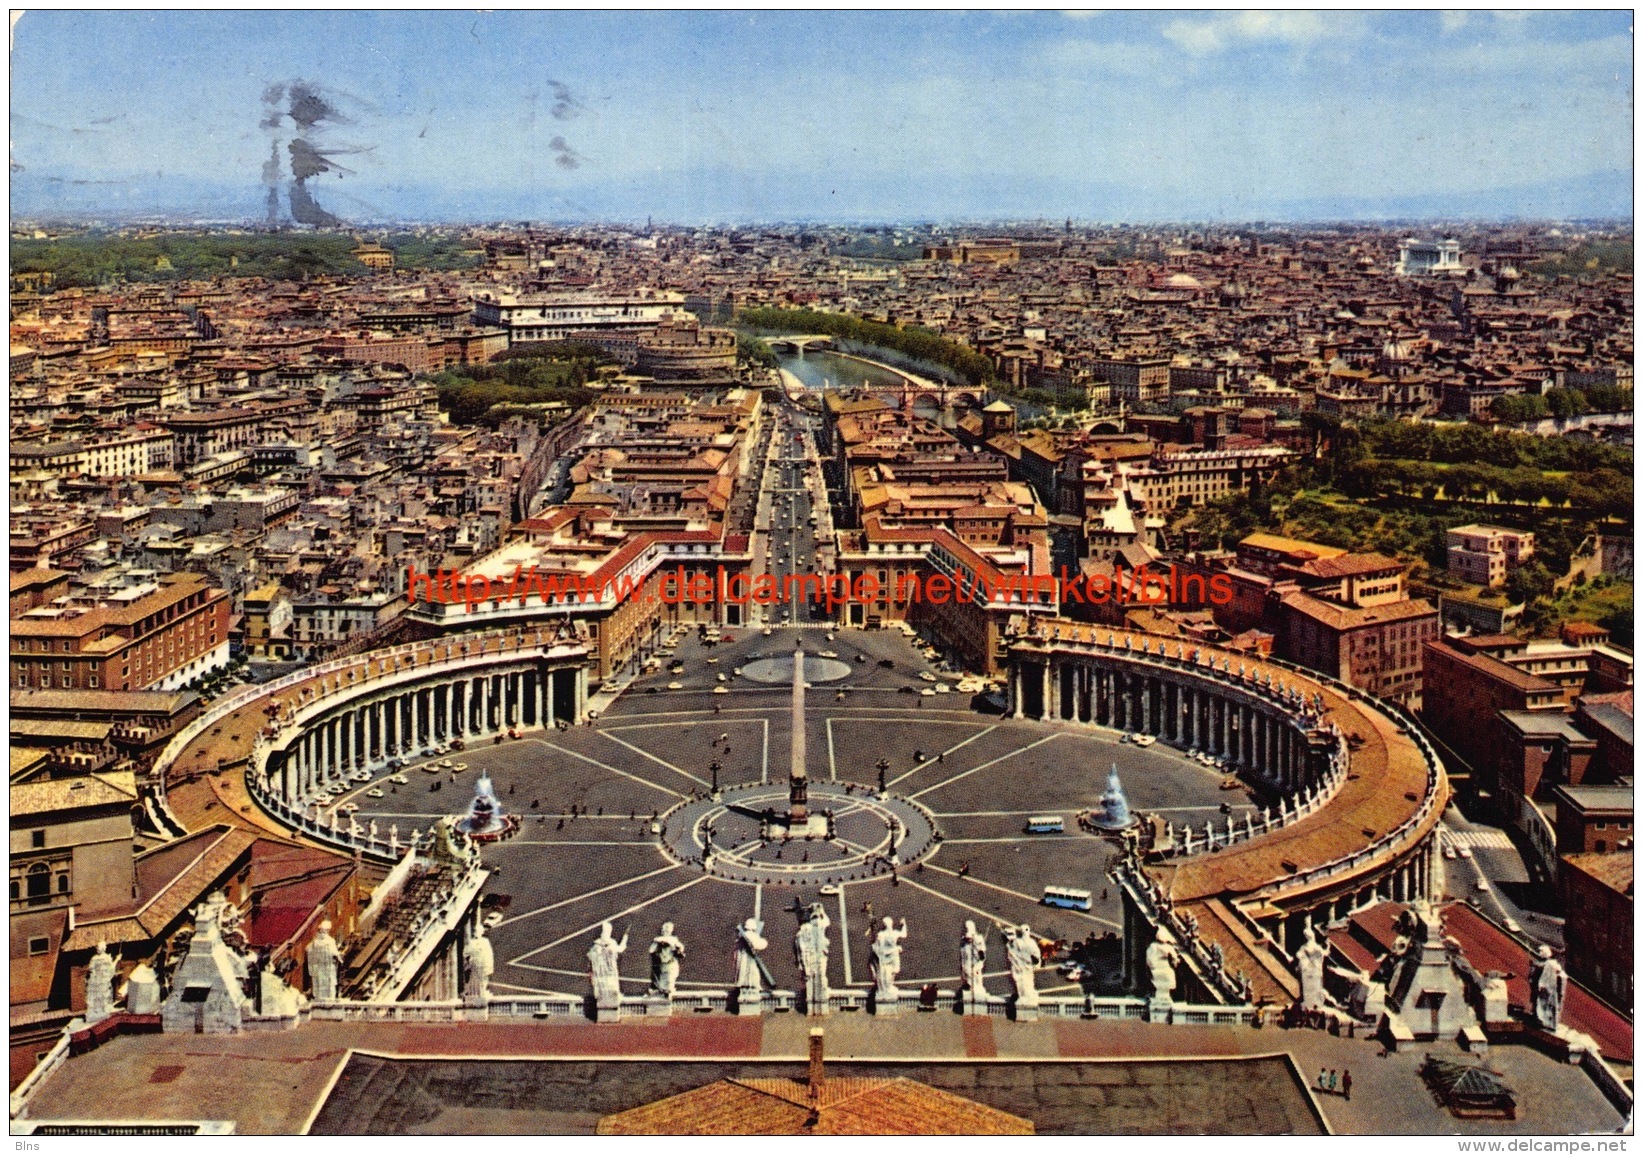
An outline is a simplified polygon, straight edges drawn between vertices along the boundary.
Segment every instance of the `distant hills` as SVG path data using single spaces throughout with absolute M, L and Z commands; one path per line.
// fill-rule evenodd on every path
M 727 171 L 578 178 L 583 182 L 522 190 L 462 189 L 356 181 L 329 183 L 316 191 L 345 224 L 508 220 L 635 221 L 649 217 L 675 223 L 725 223 L 781 220 L 831 222 L 1037 218 L 1116 222 L 1211 221 L 1348 221 L 1570 219 L 1631 220 L 1634 176 L 1628 171 L 1594 172 L 1558 180 L 1467 191 L 1381 195 L 1297 195 L 1274 189 L 1221 195 L 1202 189 L 1161 187 L 1102 179 L 1074 182 L 1005 175 L 958 179 L 941 174 L 802 173 L 774 170 L 754 173 Z M 257 222 L 264 217 L 262 186 L 151 174 L 126 178 L 42 176 L 25 170 L 11 175 L 13 219 L 231 221 Z

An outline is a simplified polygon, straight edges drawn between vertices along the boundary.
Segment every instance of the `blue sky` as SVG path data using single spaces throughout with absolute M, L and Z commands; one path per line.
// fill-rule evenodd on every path
M 352 171 L 311 181 L 316 198 L 344 218 L 608 217 L 685 219 L 870 218 L 1013 215 L 1107 219 L 1327 215 L 1431 204 L 1441 211 L 1598 201 L 1630 207 L 1633 134 L 1630 13 L 1352 13 L 1348 12 L 950 13 L 37 12 L 25 13 L 15 30 L 11 85 L 14 214 L 74 208 L 258 211 L 272 137 L 259 124 L 267 85 L 299 78 L 316 84 L 351 122 L 324 127 L 318 141 Z

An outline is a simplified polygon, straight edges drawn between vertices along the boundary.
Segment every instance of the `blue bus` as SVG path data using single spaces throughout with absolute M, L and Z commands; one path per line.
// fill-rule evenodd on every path
M 1091 891 L 1076 888 L 1059 886 L 1046 886 L 1041 901 L 1043 905 L 1083 911 L 1090 911 L 1092 904 Z
M 1025 831 L 1030 834 L 1049 833 L 1064 833 L 1064 820 L 1059 816 L 1033 816 L 1028 818 L 1026 822 Z

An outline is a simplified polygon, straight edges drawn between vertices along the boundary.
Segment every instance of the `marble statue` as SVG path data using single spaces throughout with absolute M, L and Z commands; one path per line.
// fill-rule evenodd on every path
M 484 931 L 483 925 L 476 925 L 466 945 L 466 974 L 467 982 L 465 993 L 469 1001 L 482 1002 L 489 996 L 488 984 L 495 969 L 494 950 Z
M 88 1023 L 96 1023 L 110 1016 L 114 1011 L 114 997 L 113 986 L 116 975 L 116 961 L 107 951 L 106 944 L 100 941 L 90 961 L 86 983 L 86 1004 L 85 1017 Z
M 735 957 L 737 973 L 738 1014 L 759 1014 L 762 986 L 769 982 L 769 973 L 759 955 L 768 945 L 768 941 L 763 935 L 764 923 L 760 920 L 749 917 L 738 929 Z
M 794 941 L 795 960 L 804 978 L 806 1007 L 810 1014 L 825 1014 L 830 992 L 827 976 L 827 967 L 830 948 L 827 935 L 831 922 L 822 904 L 818 902 L 811 905 L 805 920 L 798 928 Z
M 1036 989 L 1035 969 L 1042 963 L 1042 953 L 1036 937 L 1027 923 L 1014 927 L 1001 927 L 1005 942 L 1006 954 L 1017 1008 L 1038 1006 L 1039 998 Z
M 987 950 L 985 930 L 979 930 L 973 920 L 967 920 L 960 945 L 960 970 L 962 985 L 967 1001 L 984 1003 L 988 996 L 985 987 L 985 969 Z
M 649 950 L 651 962 L 651 994 L 669 998 L 673 997 L 681 967 L 681 962 L 686 952 L 683 943 L 675 936 L 673 922 L 664 922 L 658 935 L 653 939 Z
M 161 1006 L 159 979 L 153 968 L 148 963 L 140 963 L 131 973 L 127 981 L 126 1003 L 128 1012 L 135 1014 L 152 1014 Z
M 888 916 L 883 919 L 882 926 L 873 941 L 869 966 L 875 985 L 876 997 L 880 1002 L 899 1000 L 900 993 L 895 984 L 901 969 L 901 943 L 908 933 L 904 918 L 899 929 L 895 926 L 894 919 Z
M 1165 927 L 1160 927 L 1153 941 L 1147 948 L 1144 959 L 1150 977 L 1153 1002 L 1171 1002 L 1176 982 L 1176 967 L 1180 961 L 1180 955 L 1174 935 Z
M 1554 1033 L 1558 1031 L 1567 984 L 1566 970 L 1552 957 L 1552 948 L 1542 943 L 1537 952 L 1537 958 L 1531 963 L 1530 984 L 1533 1017 L 1541 1028 Z
M 1324 984 L 1325 965 L 1329 949 L 1319 942 L 1312 921 L 1307 919 L 1304 926 L 1303 942 L 1296 955 L 1301 987 L 1300 1002 L 1304 1010 L 1321 1010 L 1331 1003 Z
M 325 920 L 320 923 L 319 931 L 306 950 L 305 959 L 311 994 L 314 1001 L 337 999 L 338 976 L 342 955 L 339 944 L 331 935 L 332 922 Z
M 627 932 L 618 940 L 613 936 L 611 923 L 607 921 L 601 924 L 600 933 L 586 953 L 590 964 L 590 973 L 596 1007 L 614 1008 L 620 1006 L 620 981 L 618 969 L 619 956 L 626 950 L 628 943 Z
M 1496 1023 L 1510 1021 L 1508 982 L 1505 975 L 1498 971 L 1490 971 L 1484 976 L 1480 988 L 1480 994 L 1485 1007 L 1483 1018 L 1485 1022 Z

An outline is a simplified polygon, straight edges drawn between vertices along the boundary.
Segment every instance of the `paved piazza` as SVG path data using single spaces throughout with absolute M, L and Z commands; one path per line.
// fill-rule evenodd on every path
M 1120 896 L 1104 877 L 1116 845 L 1078 830 L 1073 816 L 1097 804 L 1110 764 L 1117 761 L 1132 807 L 1194 822 L 1220 821 L 1223 802 L 1241 815 L 1251 804 L 1246 793 L 1220 790 L 1222 776 L 1168 748 L 1125 745 L 1111 732 L 1001 718 L 956 692 L 921 696 L 930 667 L 898 631 L 777 630 L 769 638 L 752 628 L 709 650 L 691 634 L 676 650 L 686 669 L 643 677 L 592 725 L 542 733 L 453 755 L 468 768 L 454 776 L 408 770 L 409 783 L 371 800 L 362 785 L 348 796 L 361 805 L 360 818 L 407 831 L 466 808 L 479 770 L 489 771 L 504 807 L 524 818 L 519 835 L 482 851 L 495 873 L 487 888 L 503 917 L 491 932 L 499 965 L 491 986 L 499 992 L 587 993 L 586 948 L 605 919 L 630 940 L 621 966 L 625 988 L 638 995 L 648 983 L 648 943 L 671 920 L 687 948 L 681 990 L 732 986 L 734 927 L 749 916 L 762 918 L 772 945 L 764 956 L 779 987 L 800 988 L 791 946 L 800 911 L 821 900 L 832 919 L 832 985 L 868 987 L 868 919 L 908 920 L 901 987 L 956 986 L 958 942 L 965 920 L 1029 923 L 1044 937 L 1077 939 L 1121 930 Z M 834 810 L 837 839 L 759 840 L 760 815 L 768 807 L 784 813 L 790 749 L 790 690 L 785 684 L 756 684 L 732 671 L 760 657 L 788 656 L 800 641 L 809 652 L 833 651 L 850 675 L 806 694 L 810 811 Z M 1043 907 L 1037 900 L 1050 883 L 1088 888 L 1096 900 L 1090 913 Z M 1032 815 L 1060 815 L 1066 833 L 1029 835 L 1024 823 Z M 1005 993 L 1004 952 L 996 931 L 990 937 L 995 993 Z M 894 877 L 883 862 L 893 821 L 902 827 Z M 1077 990 L 1049 968 L 1039 979 L 1042 992 Z M 1098 986 L 1115 990 L 1118 961 L 1115 943 Z M 701 863 L 709 823 L 716 853 L 710 874 Z M 878 760 L 887 760 L 886 797 L 877 798 Z M 714 761 L 719 761 L 720 800 L 710 799 Z

